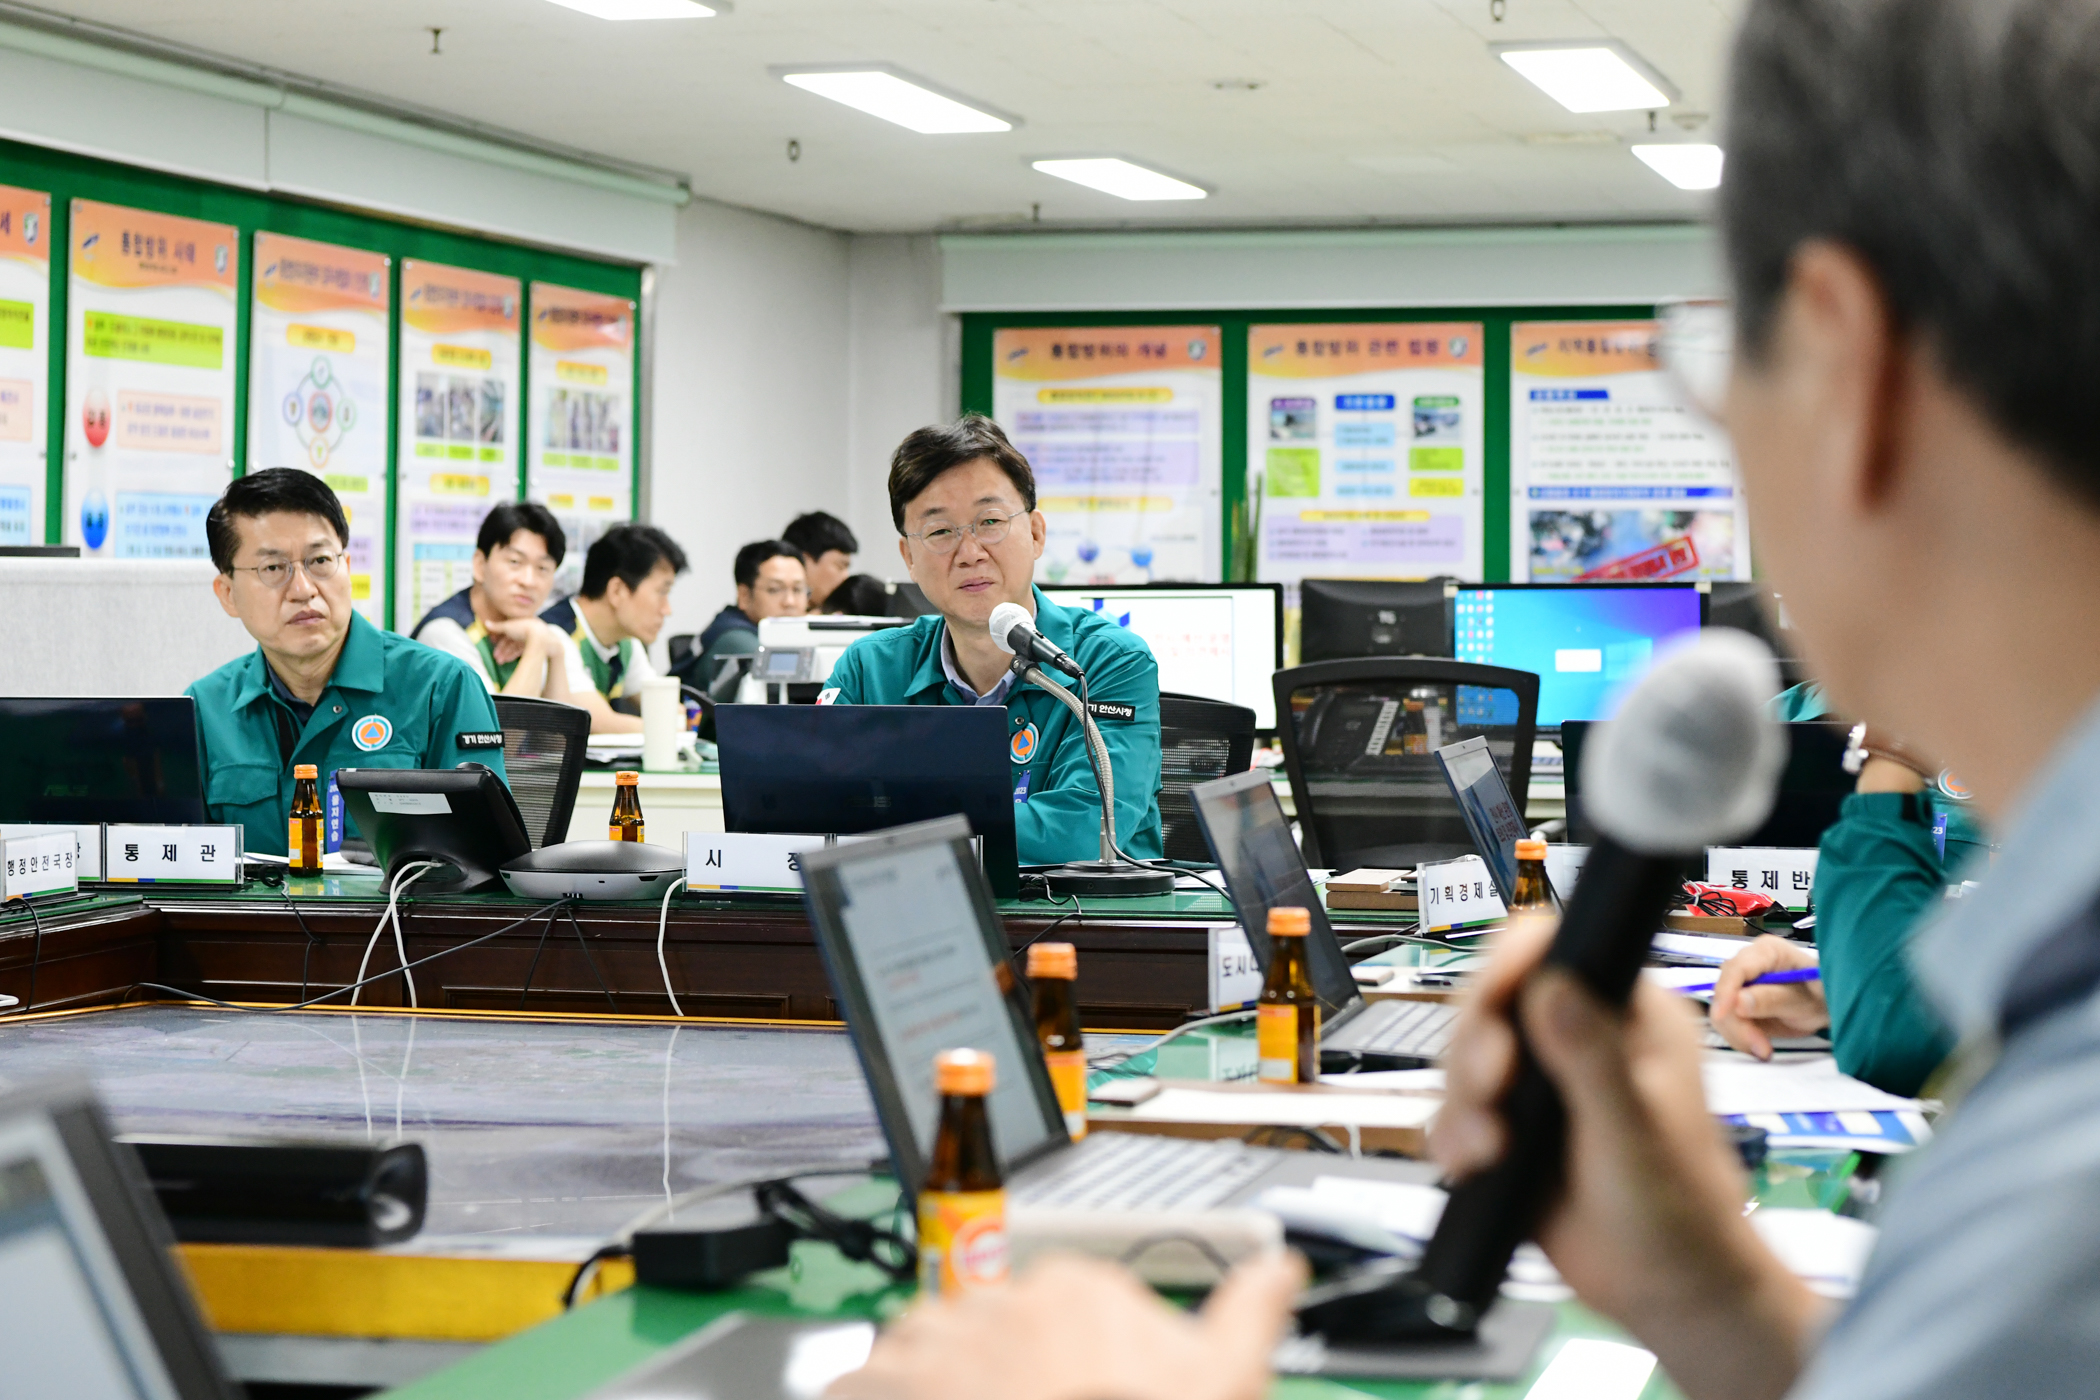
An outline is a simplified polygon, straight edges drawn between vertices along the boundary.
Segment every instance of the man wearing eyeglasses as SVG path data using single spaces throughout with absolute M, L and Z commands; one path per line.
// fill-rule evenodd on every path
M 937 611 L 907 627 L 877 633 L 857 642 L 841 656 L 819 703 L 1002 705 L 1008 710 L 1018 853 L 1023 864 L 1052 864 L 1100 857 L 1100 800 L 1080 725 L 1053 694 L 1010 673 L 1013 658 L 993 641 L 988 624 L 993 609 L 1010 601 L 1029 611 L 1040 634 L 1074 658 L 1086 673 L 1097 722 L 1112 764 L 1117 842 L 1132 858 L 1157 860 L 1163 852 L 1158 800 L 1161 752 L 1158 668 L 1144 640 L 1105 617 L 1052 604 L 1031 580 L 1047 534 L 1031 468 L 995 422 L 974 413 L 951 425 L 926 427 L 908 435 L 893 456 L 888 488 L 901 556 L 913 580 Z
M 278 467 L 235 480 L 206 517 L 207 540 L 219 573 L 212 586 L 226 614 L 239 618 L 258 648 L 191 684 L 204 746 L 206 808 L 212 821 L 243 824 L 248 851 L 284 855 L 296 764 L 313 763 L 327 779 L 344 767 L 449 768 L 472 760 L 506 777 L 500 725 L 484 682 L 460 660 L 374 625 L 352 611 L 346 516 L 334 493 L 318 476 Z

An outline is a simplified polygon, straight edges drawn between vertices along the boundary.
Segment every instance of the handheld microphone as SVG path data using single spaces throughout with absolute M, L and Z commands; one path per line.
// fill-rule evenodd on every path
M 1630 997 L 1655 931 L 1681 886 L 1685 859 L 1756 828 L 1770 812 L 1788 749 L 1782 731 L 1765 709 L 1780 680 L 1766 645 L 1743 633 L 1719 628 L 1665 650 L 1610 723 L 1595 733 L 1582 758 L 1585 807 L 1599 834 L 1545 960 L 1574 974 L 1599 998 L 1622 1007 Z M 1469 1335 L 1494 1302 L 1515 1249 L 1532 1235 L 1564 1169 L 1566 1114 L 1557 1090 L 1525 1047 L 1515 1085 L 1502 1107 L 1510 1131 L 1501 1161 L 1455 1186 L 1417 1272 L 1401 1280 L 1387 1273 L 1311 1290 L 1298 1311 L 1305 1330 L 1355 1336 Z
M 1084 673 L 1072 658 L 1041 635 L 1026 609 L 1015 603 L 1007 602 L 996 606 L 989 620 L 990 635 L 1001 650 L 1058 669 L 1075 678 L 1083 678 Z

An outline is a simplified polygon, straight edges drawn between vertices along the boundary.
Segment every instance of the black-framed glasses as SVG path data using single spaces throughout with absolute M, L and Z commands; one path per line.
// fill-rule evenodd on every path
M 318 553 L 302 561 L 282 560 L 273 561 L 256 566 L 233 566 L 229 572 L 249 572 L 254 574 L 261 585 L 271 591 L 279 591 L 287 586 L 295 569 L 302 570 L 310 580 L 316 583 L 324 582 L 333 576 L 341 565 L 343 557 L 341 553 Z
M 918 540 L 933 554 L 946 556 L 958 549 L 965 534 L 977 540 L 979 544 L 988 547 L 1003 542 L 1010 530 L 1011 522 L 1030 513 L 1026 509 L 1005 515 L 987 515 L 965 526 L 938 526 L 917 534 L 906 533 L 906 538 Z

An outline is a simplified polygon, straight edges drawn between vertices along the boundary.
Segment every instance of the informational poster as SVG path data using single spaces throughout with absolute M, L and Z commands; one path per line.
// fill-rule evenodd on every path
M 32 545 L 45 543 L 46 428 L 48 377 L 50 276 L 50 195 L 0 185 L 0 545 Z
M 1249 491 L 1259 493 L 1261 512 L 1257 578 L 1292 585 L 1305 578 L 1480 579 L 1483 567 L 1484 455 L 1484 327 L 1479 323 L 1255 325 L 1248 329 Z
M 571 592 L 580 584 L 583 558 L 588 546 L 611 525 L 632 518 L 633 409 L 635 305 L 626 299 L 536 282 L 530 288 L 530 405 L 527 433 L 527 496 L 548 505 L 562 525 L 568 547 L 556 591 Z
M 518 467 L 516 448 L 521 370 L 522 286 L 513 278 L 404 258 L 401 271 L 399 448 L 394 625 L 408 632 L 430 607 L 471 583 L 471 558 L 480 521 L 496 502 L 517 497 Z
M 1728 441 L 1721 429 L 1696 411 L 1665 372 L 1658 354 L 1660 323 L 1655 321 L 1517 323 L 1511 329 L 1511 576 L 1514 581 L 1564 582 L 1748 579 L 1752 576 L 1748 523 Z
M 248 470 L 296 466 L 323 477 L 340 498 L 350 522 L 349 558 L 353 607 L 376 625 L 386 626 L 385 537 L 389 506 L 387 451 L 389 257 L 380 254 L 260 232 L 253 239 L 254 295 L 251 324 Z
M 994 415 L 1032 466 L 1049 534 L 1036 577 L 1046 585 L 1079 586 L 1175 581 L 1212 583 L 1222 578 L 1222 334 L 1217 326 L 1002 328 L 994 337 Z
M 230 226 L 75 199 L 71 204 L 66 403 L 66 540 L 91 555 L 143 558 L 208 558 L 205 516 L 232 477 L 235 431 L 239 234 Z

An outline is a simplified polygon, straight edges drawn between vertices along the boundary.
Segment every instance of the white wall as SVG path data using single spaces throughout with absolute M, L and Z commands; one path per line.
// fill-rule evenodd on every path
M 931 235 L 861 235 L 851 239 L 848 410 L 845 509 L 835 509 L 851 526 L 863 546 L 857 568 L 887 579 L 905 578 L 888 505 L 886 480 L 890 456 L 898 442 L 913 429 L 955 417 L 960 394 L 959 321 L 941 311 L 941 261 L 938 240 Z

